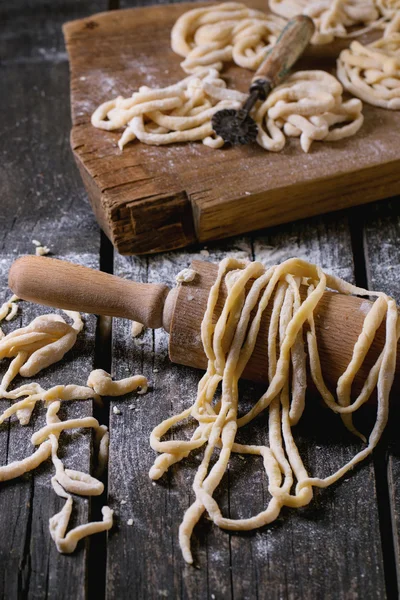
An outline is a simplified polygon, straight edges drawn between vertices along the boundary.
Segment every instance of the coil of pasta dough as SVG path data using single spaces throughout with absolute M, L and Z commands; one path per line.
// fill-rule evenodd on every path
M 171 32 L 171 46 L 174 52 L 186 59 L 180 65 L 186 73 L 193 73 L 200 68 L 207 67 L 219 70 L 223 68 L 224 63 L 232 61 L 241 67 L 256 70 L 264 59 L 276 41 L 285 24 L 285 20 L 275 15 L 248 8 L 246 5 L 234 2 L 228 2 L 209 7 L 193 9 L 183 14 L 175 23 Z
M 384 37 L 371 44 L 365 46 L 356 41 L 352 42 L 349 49 L 342 51 L 337 62 L 337 75 L 344 87 L 350 92 L 369 104 L 387 109 L 400 110 L 400 10 L 398 17 L 386 31 Z
M 364 290 L 324 272 L 320 267 L 295 258 L 266 269 L 262 264 L 232 257 L 222 261 L 216 270 L 197 260 L 188 271 L 178 274 L 178 294 L 159 284 L 149 289 L 147 284 L 124 283 L 124 289 L 136 299 L 133 306 L 117 300 L 122 296 L 117 279 L 106 273 L 92 273 L 89 269 L 44 258 L 56 284 L 48 288 L 49 301 L 56 306 L 73 307 L 77 298 L 87 310 L 105 312 L 112 306 L 116 315 L 138 319 L 138 294 L 142 293 L 146 311 L 140 313 L 141 322 L 159 328 L 164 322 L 164 313 L 172 311 L 164 323 L 171 334 L 171 360 L 194 366 L 203 366 L 195 352 L 193 362 L 179 359 L 180 351 L 187 354 L 197 338 L 201 337 L 203 355 L 207 360 L 206 373 L 199 382 L 195 401 L 178 414 L 172 415 L 156 427 L 150 435 L 150 445 L 159 454 L 149 473 L 151 479 L 157 480 L 172 466 L 204 446 L 204 455 L 193 482 L 195 501 L 185 513 L 180 529 L 180 543 L 185 561 L 192 562 L 190 540 L 194 527 L 204 512 L 220 527 L 232 530 L 248 530 L 268 524 L 277 518 L 283 505 L 294 508 L 307 505 L 312 501 L 314 487 L 328 487 L 371 453 L 379 440 L 388 418 L 390 393 L 396 368 L 397 345 L 400 334 L 400 322 L 395 301 L 384 293 Z M 344 426 L 365 444 L 355 456 L 337 471 L 324 478 L 308 473 L 294 439 L 293 429 L 302 417 L 306 405 L 307 365 L 314 385 L 327 407 L 342 420 Z M 232 452 L 258 456 L 263 459 L 271 500 L 259 514 L 242 519 L 231 519 L 223 516 L 213 494 L 221 482 Z M 267 389 L 249 410 L 239 413 L 240 404 L 238 382 L 254 358 L 258 378 L 263 368 L 266 372 Z M 36 271 L 31 268 L 42 263 L 41 259 L 30 257 L 16 263 L 10 276 L 12 290 L 39 301 L 44 292 L 36 286 Z M 105 371 L 97 370 L 90 375 L 88 382 L 96 392 L 110 394 L 147 385 L 138 375 L 115 383 Z M 264 443 L 240 444 L 236 437 L 239 428 L 249 425 L 261 412 L 267 412 L 269 425 Z M 368 401 L 375 392 L 377 400 L 376 420 L 370 432 L 359 432 L 353 422 L 353 414 Z M 322 317 L 321 302 L 325 307 L 325 317 L 342 318 L 342 309 L 334 310 L 334 305 L 351 306 L 348 314 L 357 324 L 351 335 L 333 319 L 331 334 Z M 33 435 L 32 441 L 45 447 L 47 437 L 69 425 L 51 422 Z M 189 419 L 195 422 L 195 428 L 190 439 L 168 434 L 175 425 L 182 427 Z M 185 313 L 190 311 L 186 285 L 199 292 L 193 318 Z M 106 303 L 84 283 L 90 277 L 105 289 Z M 74 293 L 59 294 L 56 280 L 65 274 Z M 371 296 L 377 298 L 373 303 L 343 296 Z M 84 425 L 97 427 L 89 416 Z M 56 475 L 62 478 L 65 473 L 56 466 Z M 197 321 L 201 314 L 202 320 L 200 336 Z M 172 347 L 184 345 L 178 353 Z M 181 340 L 186 337 L 186 348 Z

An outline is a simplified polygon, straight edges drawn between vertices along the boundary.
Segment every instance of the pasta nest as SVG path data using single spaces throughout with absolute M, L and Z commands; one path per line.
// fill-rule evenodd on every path
M 269 0 L 269 5 L 272 11 L 288 20 L 298 14 L 304 14 L 309 16 L 313 19 L 316 29 L 311 41 L 312 44 L 318 45 L 327 44 L 333 41 L 337 37 L 349 37 L 354 34 L 349 33 L 348 28 L 359 25 L 375 26 L 380 17 L 380 13 L 374 0 L 364 0 L 361 2 L 358 0 Z M 390 0 L 382 0 L 382 4 L 390 4 Z M 354 35 L 359 35 L 361 31 L 355 31 Z
M 337 74 L 344 87 L 354 95 L 371 104 L 382 108 L 396 110 L 400 110 L 400 32 L 394 32 L 371 44 L 365 46 L 356 41 L 352 42 L 350 48 L 342 51 L 337 62 Z
M 212 115 L 219 110 L 226 108 L 239 108 L 244 96 L 241 92 L 226 89 L 226 84 L 215 69 L 203 69 L 177 83 L 165 88 L 153 89 L 143 86 L 129 98 L 118 97 L 111 101 L 103 103 L 93 114 L 91 121 L 95 127 L 107 130 L 125 129 L 118 143 L 121 150 L 129 142 L 137 138 L 145 144 L 158 145 L 201 140 L 205 145 L 216 148 L 223 146 L 223 140 L 213 132 L 211 121 Z
M 221 70 L 224 63 L 232 61 L 241 67 L 256 70 L 262 62 L 274 44 L 285 25 L 285 21 L 276 15 L 263 13 L 257 10 L 251 9 L 241 3 L 229 2 L 209 7 L 194 9 L 183 14 L 176 22 L 171 33 L 171 45 L 174 52 L 186 59 L 180 65 L 186 73 L 192 73 L 205 66 Z
M 256 121 L 259 127 L 258 142 L 264 148 L 271 151 L 280 151 L 285 145 L 285 136 L 292 137 L 300 137 L 300 143 L 304 152 L 308 152 L 313 141 L 336 141 L 354 135 L 363 124 L 362 103 L 357 99 L 343 100 L 342 96 L 343 88 L 335 77 L 324 71 L 301 71 L 294 73 L 282 84 L 275 89 L 258 109 L 255 116 Z
M 174 85 L 160 89 L 141 88 L 128 99 L 120 97 L 101 105 L 92 116 L 92 124 L 100 129 L 113 130 L 126 127 L 118 143 L 121 150 L 126 143 L 137 138 L 146 144 L 155 145 L 201 140 L 204 144 L 213 148 L 223 147 L 224 141 L 212 131 L 211 115 L 224 108 L 238 109 L 246 99 L 246 94 L 226 88 L 226 84 L 215 69 L 204 69 Z M 343 102 L 341 84 L 329 73 L 317 71 L 301 71 L 293 74 L 272 92 L 264 103 L 259 102 L 252 114 L 259 128 L 257 143 L 268 151 L 281 151 L 286 143 L 286 137 L 300 137 L 301 148 L 307 153 L 314 140 L 336 141 L 355 134 L 363 123 L 362 104 L 357 98 Z

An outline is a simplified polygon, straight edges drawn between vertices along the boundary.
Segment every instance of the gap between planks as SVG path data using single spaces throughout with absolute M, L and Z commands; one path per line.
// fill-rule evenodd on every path
M 391 500 L 388 466 L 388 456 L 390 436 L 389 424 L 373 454 L 373 461 L 380 530 L 383 558 L 385 581 L 387 600 L 396 600 L 398 596 L 399 585 L 397 575 L 397 560 L 394 541 L 395 530 Z M 365 237 L 365 207 L 352 209 L 349 212 L 349 224 L 352 244 L 353 258 L 355 265 L 355 282 L 357 286 L 370 290 L 371 278 L 368 273 L 367 241 Z M 366 214 L 372 211 L 369 207 Z M 381 210 L 385 210 L 382 205 Z
M 89 538 L 90 548 L 88 555 L 88 579 L 87 598 L 105 599 L 106 589 L 107 539 L 107 531 L 96 535 L 93 544 Z M 102 369 L 109 373 L 111 372 L 112 356 L 112 317 L 98 316 L 96 331 L 94 369 Z M 102 231 L 101 233 L 100 252 L 100 261 L 99 265 L 100 271 L 113 274 L 114 247 Z M 101 508 L 107 504 L 108 488 L 108 467 L 101 479 L 104 485 L 104 493 L 100 496 L 94 496 L 91 500 L 90 512 L 92 521 L 102 521 Z M 110 403 L 109 398 L 103 397 L 103 406 L 93 403 L 93 415 L 100 423 L 109 427 L 109 415 Z

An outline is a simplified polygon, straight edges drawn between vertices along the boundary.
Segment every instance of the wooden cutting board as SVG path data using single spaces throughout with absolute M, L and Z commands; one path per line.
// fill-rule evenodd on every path
M 187 3 L 107 12 L 66 24 L 64 32 L 71 65 L 72 148 L 98 222 L 121 254 L 151 253 L 182 247 L 197 241 L 203 242 L 384 198 L 400 193 L 400 113 L 364 105 L 365 122 L 357 136 L 334 143 L 315 142 L 308 155 L 302 152 L 297 139 L 290 139 L 281 153 L 267 152 L 257 145 L 213 150 L 199 142 L 158 147 L 145 145 L 136 141 L 127 145 L 122 153 L 116 145 L 121 132 L 107 132 L 91 127 L 90 116 L 99 104 L 118 95 L 128 96 L 141 85 L 166 86 L 186 76 L 180 67 L 181 58 L 171 52 L 169 39 L 172 26 L 182 13 L 202 4 Z M 312 47 L 298 68 L 334 68 L 334 60 L 347 41 L 339 40 L 324 47 Z M 246 91 L 251 76 L 251 72 L 229 65 L 223 74 L 229 85 Z M 252 0 L 246 4 L 265 11 L 265 1 Z

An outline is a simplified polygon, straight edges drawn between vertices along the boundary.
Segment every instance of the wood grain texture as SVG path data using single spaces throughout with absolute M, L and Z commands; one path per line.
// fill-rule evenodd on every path
M 9 272 L 9 287 L 20 298 L 48 306 L 100 315 L 122 317 L 138 321 L 147 327 L 158 328 L 162 326 L 165 300 L 170 290 L 166 285 L 145 284 L 138 282 L 130 282 L 107 273 L 58 259 L 35 256 L 24 256 L 14 262 Z
M 162 5 L 100 14 L 93 18 L 69 23 L 64 28 L 71 67 L 71 90 L 73 121 L 71 144 L 99 224 L 122 254 L 155 252 L 185 246 L 196 240 L 203 241 L 221 238 L 386 197 L 400 191 L 398 175 L 400 156 L 397 131 L 400 127 L 400 113 L 369 106 L 364 107 L 365 123 L 356 136 L 334 143 L 314 143 L 309 154 L 302 153 L 297 139 L 290 139 L 281 153 L 267 152 L 257 145 L 213 150 L 199 143 L 177 144 L 166 147 L 149 146 L 137 142 L 127 145 L 122 153 L 116 145 L 121 132 L 107 132 L 96 129 L 90 124 L 90 115 L 100 103 L 118 95 L 128 96 L 141 85 L 164 86 L 183 78 L 184 74 L 179 65 L 181 59 L 170 50 L 170 30 L 179 15 L 198 4 L 177 4 L 166 7 Z M 245 91 L 253 74 L 230 64 L 224 73 L 228 84 Z M 311 58 L 302 62 L 299 68 L 322 67 L 332 69 L 341 43 L 336 42 L 317 51 L 331 53 L 330 62 L 315 61 L 315 47 Z M 265 9 L 265 1 L 250 0 L 252 6 Z
M 360 216 L 360 223 L 363 228 L 366 262 L 366 271 L 369 286 L 373 289 L 383 289 L 394 297 L 400 303 L 400 257 L 399 253 L 400 233 L 400 212 L 399 197 L 390 201 L 377 205 L 373 205 Z M 383 507 L 386 514 L 386 522 L 389 532 L 386 536 L 386 540 L 389 544 L 388 553 L 392 550 L 389 543 L 393 540 L 394 552 L 393 557 L 388 556 L 387 561 L 392 560 L 393 570 L 397 569 L 397 590 L 399 589 L 400 575 L 400 444 L 398 432 L 398 427 L 400 416 L 400 411 L 396 406 L 396 396 L 393 397 L 386 441 L 381 453 L 381 460 L 376 466 L 385 483 L 387 479 L 389 488 L 388 505 Z M 391 581 L 393 599 L 396 594 L 395 582 Z M 390 527 L 394 533 L 390 534 Z
M 114 327 L 113 356 L 113 373 L 117 378 L 142 371 L 153 383 L 153 390 L 143 397 L 132 396 L 111 400 L 111 405 L 120 408 L 122 415 L 110 414 L 111 447 L 109 481 L 110 503 L 117 513 L 118 525 L 110 534 L 108 547 L 107 598 L 130 596 L 134 598 L 242 598 L 246 599 L 361 598 L 386 598 L 373 466 L 369 461 L 336 486 L 316 493 L 311 505 L 300 511 L 285 509 L 279 519 L 269 527 L 242 534 L 223 532 L 203 518 L 195 531 L 192 542 L 197 569 L 184 564 L 178 544 L 178 527 L 185 509 L 193 499 L 191 483 L 202 454 L 198 454 L 176 465 L 158 482 L 153 484 L 146 475 L 156 455 L 149 448 L 149 433 L 164 418 L 185 408 L 193 401 L 201 372 L 169 364 L 167 353 L 167 335 L 161 331 L 146 331 L 140 339 L 129 339 L 129 322 L 118 320 Z M 115 271 L 119 276 L 146 281 L 173 283 L 173 276 L 194 258 L 216 262 L 227 255 L 254 258 L 273 264 L 295 255 L 317 262 L 329 271 L 349 280 L 353 278 L 350 236 L 346 218 L 329 217 L 291 226 L 280 227 L 253 239 L 241 238 L 208 246 L 209 258 L 199 254 L 198 250 L 185 253 L 176 252 L 148 258 L 116 257 Z M 339 419 L 312 401 L 295 435 L 306 464 L 313 474 L 328 475 L 351 458 L 359 449 L 359 443 L 345 432 Z M 254 514 L 264 507 L 269 494 L 258 459 L 232 457 L 228 471 L 217 493 L 224 513 L 233 518 Z M 239 434 L 242 441 L 266 441 L 266 420 L 264 415 Z M 241 386 L 241 411 L 249 409 L 264 388 L 244 381 Z M 172 435 L 183 436 L 180 428 Z M 131 517 L 134 525 L 127 525 Z
M 68 72 L 66 63 L 34 65 L 29 63 L 3 67 L 1 75 L 7 94 L 0 94 L 1 134 L 1 155 L 0 176 L 2 183 L 2 208 L 0 221 L 1 281 L 1 299 L 10 297 L 11 292 L 6 289 L 8 269 L 17 255 L 34 252 L 33 238 L 49 246 L 53 254 L 84 264 L 98 268 L 99 248 L 99 231 L 85 199 L 85 194 L 73 163 L 68 144 L 69 109 L 68 104 Z M 35 472 L 0 485 L 0 598 L 86 598 L 86 568 L 88 543 L 80 543 L 76 554 L 68 556 L 58 554 L 48 530 L 48 519 L 62 508 L 64 502 L 53 493 L 50 480 L 54 470 L 49 461 Z M 68 354 L 62 363 L 50 368 L 35 378 L 45 387 L 61 383 L 85 384 L 87 376 L 93 366 L 95 317 L 87 317 L 85 330 L 73 351 Z M 32 453 L 30 436 L 44 421 L 44 409 L 40 406 L 28 427 L 21 427 L 14 420 L 0 427 L 1 465 Z M 91 434 L 78 430 L 62 436 L 61 453 L 66 465 L 86 471 L 90 468 Z M 5 326 L 6 332 L 27 324 L 36 316 L 50 311 L 42 307 L 21 303 L 20 316 Z M 89 519 L 89 500 L 77 497 L 73 519 L 75 525 Z M 61 414 L 84 416 L 92 414 L 91 401 L 71 403 Z M 20 378 L 15 383 L 19 385 L 25 381 Z M 9 403 L 2 401 L 2 410 Z M 7 364 L 1 364 L 2 374 Z
M 257 70 L 253 77 L 252 82 L 256 82 L 259 79 L 264 79 L 274 87 L 278 86 L 286 78 L 288 73 L 292 68 L 304 52 L 308 45 L 315 30 L 314 23 L 310 17 L 302 15 L 298 15 L 288 23 L 277 42 Z
M 116 320 L 114 330 L 114 376 L 144 371 L 154 383 L 154 390 L 146 396 L 130 396 L 112 402 L 122 410 L 121 416 L 111 413 L 112 431 L 110 474 L 110 503 L 116 511 L 116 527 L 109 533 L 107 598 L 197 598 L 292 599 L 385 598 L 380 534 L 377 519 L 374 472 L 370 463 L 366 463 L 333 488 L 318 492 L 311 506 L 299 512 L 286 510 L 274 526 L 251 534 L 229 535 L 203 520 L 195 532 L 193 546 L 199 569 L 184 566 L 177 543 L 177 529 L 183 513 L 192 499 L 191 483 L 200 455 L 175 467 L 167 478 L 153 486 L 146 474 L 155 456 L 148 444 L 149 431 L 156 423 L 193 399 L 200 372 L 169 364 L 166 333 L 146 331 L 141 339 L 131 340 L 129 321 Z M 20 254 L 33 251 L 32 238 L 49 245 L 57 256 L 94 267 L 98 266 L 99 244 L 98 231 L 71 161 L 68 145 L 67 72 L 64 54 L 57 30 L 62 19 L 86 14 L 87 2 L 51 3 L 51 7 L 44 2 L 17 2 L 2 2 L 10 18 L 1 25 L 0 48 L 5 60 L 0 74 L 7 93 L 0 95 L 2 209 L 0 213 L 0 300 L 10 297 L 5 285 L 9 264 Z M 48 519 L 63 504 L 49 488 L 50 464 L 37 472 L 0 486 L 0 598 L 85 598 L 87 557 L 98 544 L 98 537 L 80 545 L 73 556 L 59 556 L 48 536 Z M 228 253 L 261 258 L 273 264 L 298 253 L 347 278 L 352 278 L 353 265 L 346 218 L 328 217 L 277 228 L 254 238 L 242 238 L 210 246 L 210 260 L 218 261 Z M 396 200 L 368 210 L 365 232 L 372 284 L 397 294 L 399 206 Z M 296 433 L 307 463 L 316 472 L 332 471 L 360 447 L 334 423 L 332 414 L 311 406 Z M 235 460 L 224 480 L 220 496 L 224 513 L 233 515 L 260 510 L 268 494 L 256 459 Z M 189 254 L 177 252 L 145 259 L 116 257 L 116 272 L 130 278 L 160 283 L 173 282 L 173 276 L 193 258 L 205 258 L 193 250 Z M 41 381 L 46 385 L 67 381 L 84 382 L 93 362 L 95 321 L 92 317 L 75 351 L 61 364 L 45 372 Z M 29 439 L 34 423 L 43 423 L 44 411 L 38 411 L 31 427 L 23 429 L 14 425 L 0 427 L 0 453 L 2 464 L 31 451 Z M 396 424 L 393 420 L 392 448 L 388 463 L 396 549 L 399 557 L 399 468 Z M 86 469 L 90 458 L 89 437 L 79 432 L 70 435 L 63 451 L 67 464 Z M 7 332 L 46 310 L 22 305 L 22 314 L 6 326 Z M 244 408 L 252 402 L 261 389 L 246 383 L 242 386 Z M 265 440 L 265 421 L 248 428 L 251 439 Z M 74 523 L 86 521 L 89 511 L 87 499 L 78 504 Z M 88 415 L 89 402 L 68 407 L 69 414 Z M 102 562 L 95 564 L 94 574 L 100 584 L 101 599 Z M 104 158 L 107 162 L 108 145 L 104 144 Z M 184 194 L 180 206 L 187 210 Z M 98 355 L 108 349 L 97 347 Z
M 171 289 L 163 283 L 157 284 L 132 281 L 80 265 L 53 258 L 27 255 L 16 260 L 10 268 L 8 279 L 10 289 L 21 299 L 59 309 L 72 310 L 113 317 L 120 317 L 136 321 L 151 329 L 163 328 L 169 334 L 169 356 L 172 361 L 182 365 L 206 369 L 207 361 L 201 340 L 201 325 L 207 305 L 209 294 L 218 274 L 218 265 L 207 261 L 193 260 L 190 265 L 195 275 L 193 280 Z M 327 291 L 323 294 L 314 311 L 317 341 L 325 380 L 329 386 L 334 388 L 339 378 L 349 364 L 366 317 L 374 303 L 364 298 Z M 268 383 L 268 333 L 273 302 L 271 301 L 263 314 L 255 347 L 243 373 L 243 378 L 260 383 Z M 353 394 L 360 393 L 368 375 L 383 349 L 386 336 L 386 324 L 384 320 L 375 335 L 368 353 L 356 375 L 352 386 Z M 220 290 L 214 316 L 215 323 L 220 315 L 227 297 L 227 290 L 224 283 Z M 400 360 L 399 356 L 393 387 L 394 393 L 400 389 Z M 306 294 L 305 287 L 300 292 L 305 300 Z
M 148 473 L 156 454 L 149 448 L 149 433 L 155 425 L 194 398 L 200 371 L 171 364 L 168 357 L 168 335 L 161 330 L 146 330 L 141 338 L 131 340 L 129 321 L 116 320 L 113 331 L 113 376 L 120 377 L 140 372 L 146 375 L 153 384 L 152 390 L 144 396 L 131 395 L 120 399 L 111 399 L 111 406 L 117 406 L 123 414 L 117 416 L 110 410 L 110 438 L 109 503 L 117 513 L 117 526 L 110 532 L 108 547 L 107 596 L 110 600 L 117 597 L 148 598 L 210 598 L 213 592 L 218 598 L 230 597 L 229 539 L 223 532 L 206 524 L 197 529 L 194 544 L 199 570 L 184 565 L 178 543 L 178 528 L 184 511 L 192 500 L 190 485 L 199 456 L 181 463 L 157 484 L 151 482 Z M 200 252 L 184 253 L 170 253 L 148 259 L 116 257 L 114 273 L 128 278 L 148 282 L 174 284 L 174 277 L 182 268 L 188 266 L 192 257 L 201 258 Z M 220 260 L 226 253 L 240 251 L 249 256 L 250 244 L 240 239 L 235 247 L 231 244 L 219 248 L 210 254 L 213 260 Z M 126 524 L 132 517 L 133 527 Z

